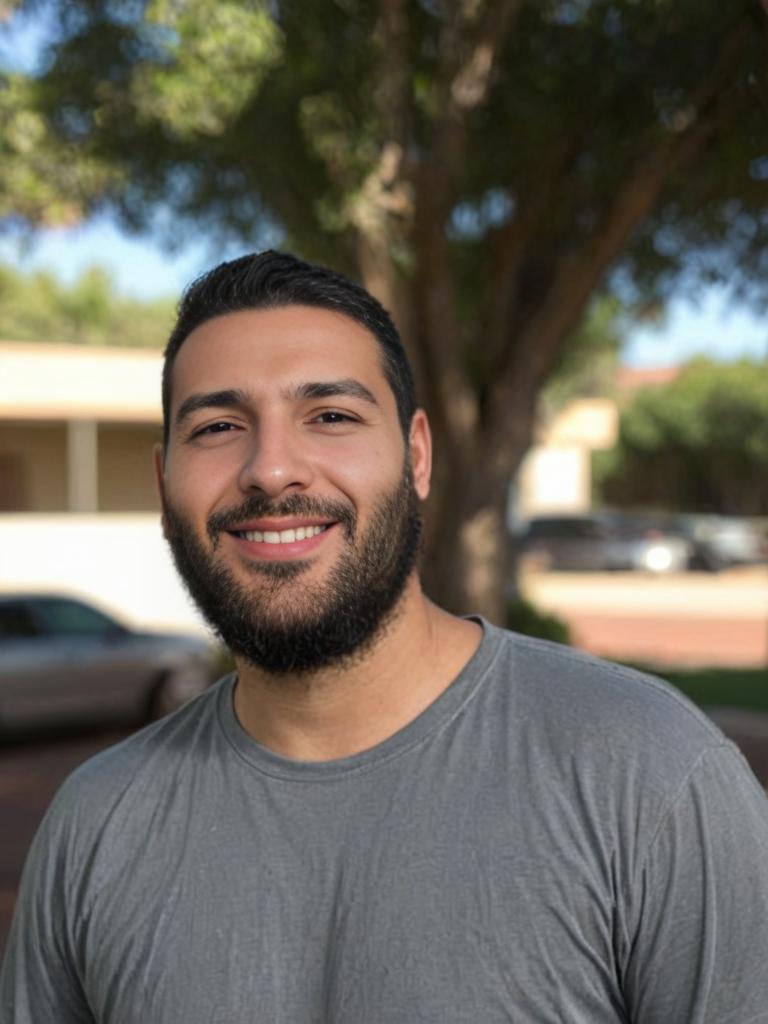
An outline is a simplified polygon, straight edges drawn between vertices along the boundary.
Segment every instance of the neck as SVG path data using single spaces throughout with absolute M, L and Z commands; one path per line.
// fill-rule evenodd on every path
M 244 729 L 259 743 L 284 756 L 306 761 L 326 761 L 353 755 L 384 741 L 424 711 L 452 682 L 478 647 L 482 630 L 478 625 L 445 613 L 425 597 L 415 574 L 409 581 L 394 614 L 364 653 L 338 666 L 325 667 L 315 673 L 277 677 L 238 660 L 238 681 L 235 691 L 235 711 Z

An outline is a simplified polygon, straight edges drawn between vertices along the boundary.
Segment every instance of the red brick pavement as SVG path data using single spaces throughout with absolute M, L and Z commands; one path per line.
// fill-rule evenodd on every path
M 768 666 L 768 608 L 765 621 L 755 618 L 723 618 L 664 615 L 636 617 L 570 610 L 559 613 L 570 624 L 574 644 L 597 655 L 619 660 L 635 661 L 657 665 L 755 667 Z

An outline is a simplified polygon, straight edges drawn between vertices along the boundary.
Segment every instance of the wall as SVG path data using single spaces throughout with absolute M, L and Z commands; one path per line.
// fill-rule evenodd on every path
M 65 592 L 93 600 L 131 626 L 150 629 L 205 633 L 205 626 L 178 579 L 162 534 L 158 514 L 121 515 L 103 513 L 96 515 L 0 515 L 0 592 L 39 590 Z
M 153 467 L 153 449 L 156 442 L 160 441 L 162 434 L 160 426 L 150 425 L 131 425 L 100 423 L 99 428 L 98 454 L 99 458 L 99 487 L 98 494 L 99 510 L 106 512 L 129 512 L 156 511 L 159 507 L 155 487 Z
M 15 422 L 0 422 L 0 454 L 7 456 L 19 456 L 21 463 L 21 484 L 26 510 L 34 512 L 59 511 L 67 508 L 67 488 L 66 425 L 61 423 Z
M 7 488 L 14 500 L 10 505 L 4 501 L 0 511 L 61 512 L 68 509 L 67 476 L 67 426 L 63 423 L 0 423 L 0 473 L 6 465 L 11 472 L 11 459 L 20 472 L 20 487 Z M 98 494 L 99 510 L 109 512 L 157 511 L 159 507 L 155 489 L 153 467 L 153 447 L 162 438 L 160 425 L 100 423 L 98 427 Z

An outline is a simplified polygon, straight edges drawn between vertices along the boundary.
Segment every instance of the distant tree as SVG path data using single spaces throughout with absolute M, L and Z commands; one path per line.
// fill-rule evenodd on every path
M 16 17 L 45 18 L 53 40 L 36 76 L 8 75 L 0 110 L 0 189 L 7 190 L 0 209 L 29 221 L 67 220 L 109 205 L 136 229 L 164 218 L 169 240 L 183 246 L 184 234 L 236 237 L 249 247 L 274 242 L 358 276 L 389 306 L 408 341 L 440 451 L 425 564 L 428 588 L 450 607 L 503 619 L 504 511 L 507 485 L 530 444 L 538 394 L 575 339 L 585 312 L 599 293 L 617 292 L 635 302 L 663 298 L 682 275 L 690 286 L 711 277 L 764 282 L 768 254 L 766 110 L 768 106 L 765 15 L 758 0 L 333 0 L 315 3 L 284 0 L 23 0 Z
M 614 396 L 622 349 L 630 317 L 615 296 L 601 295 L 586 311 L 579 326 L 561 352 L 539 394 L 539 417 L 545 420 L 555 415 L 567 404 L 575 399 Z
M 97 266 L 89 268 L 70 286 L 63 284 L 49 272 L 20 273 L 9 267 L 0 265 L 0 339 L 4 340 L 146 347 L 162 348 L 172 327 L 175 302 L 170 299 L 144 301 L 120 295 L 114 288 L 107 272 Z
M 704 359 L 693 361 L 677 379 L 664 386 L 640 389 L 621 413 L 618 446 L 598 462 L 601 496 L 613 505 L 646 505 L 668 510 L 699 511 L 752 515 L 768 515 L 768 362 L 742 361 L 725 365 Z

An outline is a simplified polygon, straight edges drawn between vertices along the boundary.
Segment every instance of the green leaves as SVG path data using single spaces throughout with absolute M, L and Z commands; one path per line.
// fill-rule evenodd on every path
M 114 290 L 108 275 L 102 268 L 94 267 L 85 270 L 71 286 L 64 285 L 48 272 L 22 274 L 0 265 L 0 337 L 10 340 L 162 348 L 167 340 L 173 322 L 174 302 L 170 299 L 144 302 L 119 295 Z
M 58 135 L 45 113 L 38 108 L 38 89 L 36 83 L 19 75 L 7 75 L 0 80 L 0 219 L 13 218 L 48 226 L 62 226 L 74 223 L 82 218 L 88 200 L 92 195 L 105 192 L 122 177 L 119 170 L 92 155 L 88 155 Z
M 249 5 L 223 0 L 192 0 L 182 3 L 171 0 L 153 0 L 146 9 L 145 20 L 159 44 L 158 58 L 136 63 L 130 86 L 130 94 L 139 118 L 157 122 L 182 140 L 197 136 L 219 136 L 225 133 L 257 93 L 268 71 L 281 60 L 281 32 L 268 13 L 266 4 Z
M 638 502 L 660 503 L 668 507 L 705 507 L 713 510 L 759 514 L 768 514 L 768 363 L 745 360 L 723 365 L 703 358 L 693 361 L 676 380 L 662 387 L 641 389 L 622 411 L 618 449 L 603 485 L 614 499 L 623 494 Z

